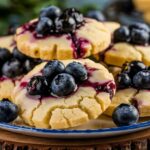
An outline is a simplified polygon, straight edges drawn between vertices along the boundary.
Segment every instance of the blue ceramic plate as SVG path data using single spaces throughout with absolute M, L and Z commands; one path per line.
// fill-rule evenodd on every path
M 22 126 L 13 125 L 5 123 L 0 123 L 0 128 L 5 130 L 17 133 L 21 133 L 22 134 L 36 136 L 41 137 L 58 138 L 88 138 L 105 137 L 112 136 L 121 135 L 129 133 L 138 131 L 149 128 L 150 126 L 150 121 L 145 121 L 147 122 L 144 122 L 136 124 L 129 126 L 120 127 L 110 128 L 101 129 L 91 130 L 58 130 L 44 129 L 34 128 Z

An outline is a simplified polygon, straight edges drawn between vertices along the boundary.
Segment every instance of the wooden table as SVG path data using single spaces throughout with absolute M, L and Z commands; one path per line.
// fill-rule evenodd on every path
M 72 139 L 54 139 L 46 138 L 32 137 L 24 135 L 14 133 L 2 130 L 0 130 L 0 145 L 1 145 L 0 149 L 7 150 L 56 150 L 80 150 L 78 149 L 85 150 L 146 150 L 150 145 L 150 141 L 149 143 L 150 137 L 150 129 L 146 129 L 146 130 L 122 136 L 106 138 L 88 139 Z

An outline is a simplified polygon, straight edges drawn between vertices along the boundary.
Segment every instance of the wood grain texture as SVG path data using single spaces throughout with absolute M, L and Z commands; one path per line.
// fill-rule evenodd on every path
M 49 150 L 145 150 L 150 149 L 150 128 L 146 130 L 135 133 L 129 134 L 122 136 L 106 138 L 88 139 L 61 139 L 39 138 L 37 137 L 32 137 L 14 133 L 2 130 L 0 130 L 0 150 Z

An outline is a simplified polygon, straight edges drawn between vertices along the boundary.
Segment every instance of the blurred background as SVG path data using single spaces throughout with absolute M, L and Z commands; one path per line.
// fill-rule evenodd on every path
M 39 12 L 41 8 L 50 5 L 56 5 L 64 9 L 68 7 L 75 7 L 77 8 L 86 15 L 90 10 L 97 10 L 105 16 L 106 20 L 117 21 L 118 21 L 123 24 L 128 24 L 134 21 L 143 21 L 143 18 L 141 13 L 135 9 L 132 0 L 21 0 L 0 0 L 0 35 L 12 34 L 15 30 L 16 27 L 28 21 L 33 18 L 37 17 Z

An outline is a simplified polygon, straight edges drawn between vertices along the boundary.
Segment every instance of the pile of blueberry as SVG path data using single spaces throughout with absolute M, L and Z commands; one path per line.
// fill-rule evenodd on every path
M 63 63 L 57 60 L 52 60 L 54 61 L 49 61 L 42 70 L 42 75 L 40 76 L 36 76 L 32 77 L 27 85 L 27 90 L 30 96 L 31 95 L 50 96 L 60 97 L 67 96 L 74 92 L 77 88 L 78 84 L 82 83 L 83 81 L 87 80 L 88 76 L 87 70 L 86 69 L 82 64 L 78 62 L 74 62 L 70 63 L 65 67 Z
M 45 35 L 53 33 L 68 33 L 73 32 L 78 28 L 83 25 L 84 21 L 83 15 L 77 10 L 75 8 L 71 8 L 67 9 L 62 12 L 59 7 L 54 6 L 50 6 L 41 10 L 38 23 L 36 27 L 36 32 L 40 35 Z
M 113 39 L 115 43 L 120 42 L 128 42 L 133 44 L 144 45 L 149 45 L 150 39 L 150 30 L 149 26 L 143 23 L 134 23 L 136 24 L 132 24 L 128 26 L 122 26 L 114 32 L 114 36 Z
M 26 56 L 20 52 L 19 52 L 17 48 L 15 48 L 13 49 L 13 53 L 9 53 L 11 52 L 7 49 L 5 48 L 0 48 L 0 63 L 1 67 L 0 74 L 1 76 L 5 76 L 11 78 L 13 78 L 19 76 L 28 72 L 32 69 L 33 69 L 33 67 L 39 63 L 40 63 L 40 60 L 36 60 L 35 58 L 35 60 Z
M 119 74 L 117 78 L 118 88 L 125 88 L 132 87 L 138 89 L 150 89 L 150 72 L 149 67 L 146 67 L 142 62 L 138 61 L 133 61 L 129 63 L 125 63 L 123 66 L 122 72 Z
M 10 101 L 8 99 L 4 99 L 0 101 L 0 122 L 4 122 L 8 123 L 13 121 L 18 117 L 19 111 L 18 107 Z

